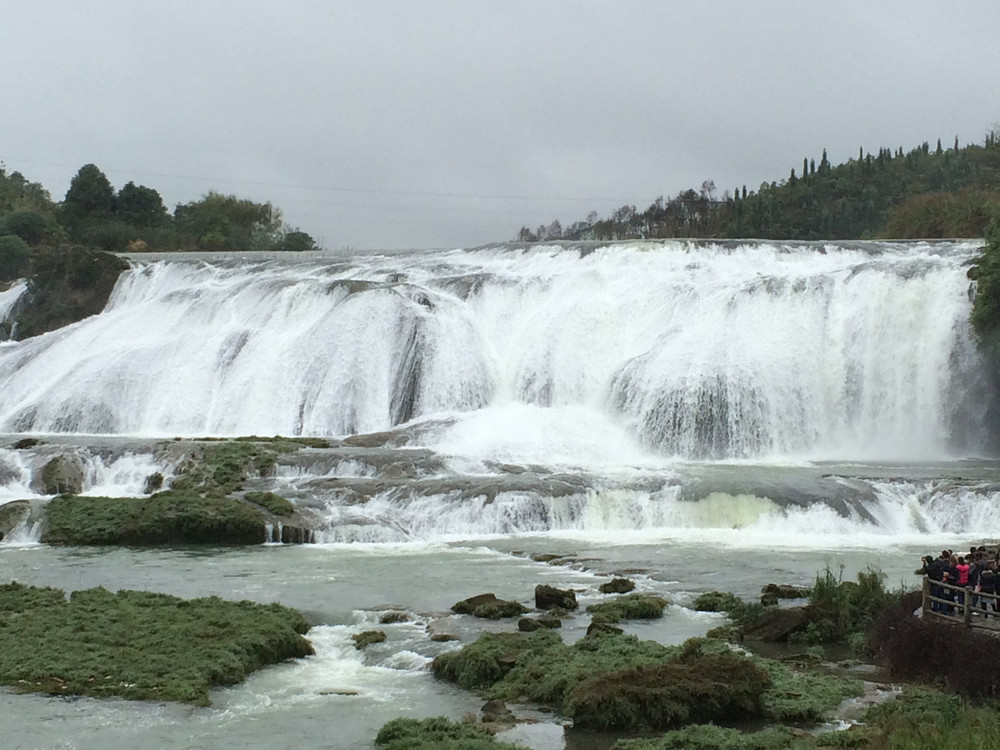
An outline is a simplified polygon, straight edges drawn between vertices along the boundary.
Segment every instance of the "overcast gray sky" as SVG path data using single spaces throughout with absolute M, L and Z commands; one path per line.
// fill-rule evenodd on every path
M 118 188 L 130 180 L 158 189 L 169 207 L 201 197 L 208 189 L 271 202 L 328 248 L 458 247 L 511 239 L 521 225 L 581 220 L 592 209 L 603 216 L 626 202 L 641 208 L 712 178 L 720 190 L 778 180 L 826 147 L 833 163 L 882 146 L 909 150 L 924 141 L 979 142 L 1000 119 L 1000 2 L 812 2 L 793 0 L 703 2 L 399 1 L 166 2 L 65 0 L 40 3 L 0 0 L 0 161 L 45 185 L 59 201 L 80 165 L 95 162 Z

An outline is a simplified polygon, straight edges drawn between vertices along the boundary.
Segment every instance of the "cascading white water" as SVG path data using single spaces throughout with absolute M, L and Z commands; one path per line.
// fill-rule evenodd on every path
M 645 452 L 690 457 L 802 456 L 816 458 L 939 457 L 984 450 L 982 423 L 974 409 L 981 366 L 968 330 L 969 287 L 964 268 L 979 249 L 974 243 L 854 243 L 849 247 L 763 244 L 711 245 L 636 242 L 604 247 L 497 248 L 304 262 L 172 260 L 141 262 L 121 279 L 104 313 L 50 334 L 0 346 L 0 431 L 94 433 L 156 436 L 264 434 L 342 435 L 383 430 L 417 418 L 440 417 L 448 425 L 427 436 L 428 443 L 479 457 L 531 459 L 532 435 L 546 434 L 535 459 L 545 460 L 554 442 L 585 464 L 600 460 L 612 435 L 611 463 L 639 461 Z
M 17 304 L 27 291 L 27 283 L 23 281 L 14 282 L 9 288 L 0 291 L 0 341 L 5 340 L 7 332 L 3 325 L 11 314 Z

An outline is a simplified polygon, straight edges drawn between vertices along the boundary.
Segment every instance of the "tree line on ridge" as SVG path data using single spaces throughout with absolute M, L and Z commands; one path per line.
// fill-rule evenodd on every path
M 840 165 L 831 165 L 824 149 L 820 160 L 804 158 L 799 173 L 793 167 L 785 180 L 762 183 L 755 192 L 744 185 L 718 195 L 713 180 L 704 181 L 699 190 L 687 189 L 670 198 L 659 197 L 644 211 L 633 205 L 623 205 L 602 219 L 595 212 L 564 228 L 558 220 L 533 230 L 523 226 L 516 235 L 516 241 L 585 240 L 605 241 L 680 237 L 691 238 L 748 238 L 802 240 L 840 239 L 982 237 L 991 219 L 1000 209 L 1000 132 L 987 134 L 984 144 L 960 147 L 957 136 L 952 147 L 944 148 L 939 138 L 933 149 L 927 141 L 908 152 L 881 147 L 875 155 L 860 148 L 857 156 Z

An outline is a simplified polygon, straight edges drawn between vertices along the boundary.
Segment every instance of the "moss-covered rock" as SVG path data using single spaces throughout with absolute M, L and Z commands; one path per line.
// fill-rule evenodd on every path
M 666 729 L 690 723 L 727 722 L 764 717 L 763 694 L 772 686 L 769 673 L 745 657 L 734 653 L 704 654 L 685 654 L 666 664 L 640 667 L 595 677 L 577 686 L 569 695 L 565 711 L 574 719 L 574 726 L 595 729 Z
M 571 590 L 563 590 L 543 584 L 538 584 L 535 589 L 535 605 L 537 609 L 544 610 L 551 610 L 555 609 L 568 610 L 574 610 L 578 607 L 575 592 Z
M 390 721 L 381 728 L 375 740 L 375 745 L 386 750 L 525 750 L 522 746 L 499 742 L 493 738 L 491 731 L 481 724 L 452 722 L 443 716 L 427 719 L 417 719 L 401 718 Z
M 410 612 L 395 610 L 391 610 L 380 613 L 379 617 L 379 624 L 394 624 L 412 621 L 413 616 Z
M 82 492 L 85 472 L 82 462 L 76 455 L 61 454 L 50 459 L 43 468 L 41 474 L 41 489 L 44 494 L 58 495 L 67 494 L 76 494 Z
M 128 263 L 115 255 L 77 246 L 65 246 L 34 248 L 31 253 L 31 274 L 28 281 L 28 295 L 25 304 L 19 306 L 12 328 L 20 340 L 51 331 L 103 311 L 121 273 L 128 268 Z
M 486 634 L 460 650 L 439 655 L 432 664 L 434 674 L 492 699 L 545 704 L 570 717 L 580 726 L 637 730 L 702 721 L 731 721 L 751 717 L 782 721 L 817 721 L 846 697 L 862 693 L 862 683 L 828 675 L 796 673 L 781 663 L 733 652 L 725 642 L 696 638 L 679 647 L 667 647 L 618 633 L 594 633 L 569 647 L 552 631 L 540 630 L 529 633 Z
M 28 519 L 31 514 L 31 506 L 29 502 L 25 500 L 19 500 L 0 505 L 0 541 L 16 527 Z
M 161 472 L 154 472 L 145 478 L 143 493 L 148 495 L 156 492 L 162 489 L 164 478 Z
M 620 594 L 627 593 L 635 589 L 635 583 L 628 578 L 616 578 L 604 583 L 599 586 L 599 592 L 606 594 Z
M 715 591 L 707 591 L 698 596 L 694 603 L 693 607 L 696 611 L 719 612 L 728 612 L 742 605 L 742 601 L 732 593 Z
M 629 619 L 656 619 L 662 617 L 664 608 L 670 603 L 665 598 L 651 594 L 634 593 L 621 596 L 609 601 L 588 606 L 587 611 L 592 613 L 594 621 L 613 623 Z
M 362 650 L 372 644 L 385 642 L 387 639 L 385 632 L 380 630 L 368 630 L 351 636 L 357 650 Z
M 230 544 L 259 544 L 266 540 L 265 519 L 261 512 L 251 505 L 233 498 L 216 495 L 201 495 L 195 492 L 166 491 L 148 497 L 124 498 L 60 496 L 48 503 L 45 512 L 46 522 L 41 541 L 51 544 L 88 545 Z
M 457 614 L 466 614 L 487 619 L 498 619 L 510 617 L 518 617 L 528 611 L 527 607 L 515 601 L 497 599 L 494 593 L 487 593 L 468 598 L 456 603 L 450 608 Z
M 265 665 L 314 653 L 308 641 L 302 637 L 309 627 L 301 613 L 280 605 L 225 601 L 216 597 L 188 600 L 162 594 L 134 591 L 110 592 L 102 588 L 75 591 L 68 600 L 61 590 L 35 588 L 13 583 L 0 586 L 0 683 L 25 691 L 136 699 L 171 700 L 208 706 L 211 686 L 235 684 Z

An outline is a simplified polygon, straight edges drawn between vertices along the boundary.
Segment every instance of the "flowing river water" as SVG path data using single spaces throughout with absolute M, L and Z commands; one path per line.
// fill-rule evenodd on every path
M 457 644 L 431 641 L 426 625 L 441 620 L 466 642 L 484 628 L 514 627 L 447 615 L 454 601 L 486 591 L 530 603 L 537 583 L 575 588 L 583 607 L 602 598 L 596 588 L 612 574 L 627 571 L 641 589 L 665 594 L 673 603 L 662 620 L 626 626 L 638 636 L 675 644 L 720 624 L 720 616 L 689 609 L 696 594 L 714 588 L 754 599 L 765 582 L 808 584 L 824 566 L 848 580 L 872 563 L 887 572 L 889 585 L 911 584 L 921 554 L 1000 537 L 1000 475 L 989 440 L 991 391 L 969 329 L 970 285 L 965 272 L 980 247 L 975 243 L 709 244 L 633 242 L 612 246 L 491 247 L 468 251 L 270 258 L 136 257 L 101 314 L 27 342 L 0 342 L 0 504 L 24 498 L 45 504 L 36 479 L 52 454 L 71 451 L 85 467 L 85 494 L 136 495 L 154 470 L 170 479 L 177 467 L 163 447 L 177 436 L 326 435 L 332 447 L 283 455 L 272 476 L 248 481 L 248 489 L 275 489 L 311 514 L 315 544 L 204 549 L 57 548 L 39 544 L 37 525 L 24 524 L 0 542 L 0 580 L 73 589 L 99 586 L 283 602 L 308 614 L 316 656 L 262 670 L 242 685 L 213 691 L 211 708 L 0 693 L 3 746 L 31 748 L 370 748 L 379 725 L 396 716 L 461 716 L 480 707 L 478 698 L 433 679 L 426 666 L 434 655 Z M 513 738 L 538 749 L 594 747 L 549 714 L 538 725 L 516 729 Z M 377 626 L 388 641 L 357 652 L 349 636 Z M 410 622 L 377 625 L 386 606 L 413 613 Z M 581 614 L 564 624 L 564 639 L 580 637 L 589 619 Z M 24 451 L 9 447 L 26 434 L 44 441 Z M 565 555 L 556 565 L 533 561 L 535 552 Z

